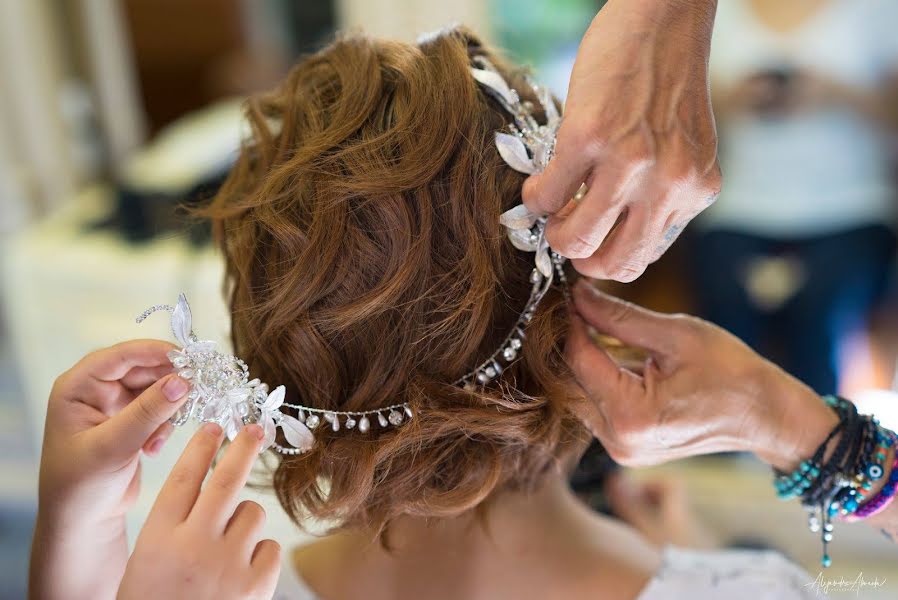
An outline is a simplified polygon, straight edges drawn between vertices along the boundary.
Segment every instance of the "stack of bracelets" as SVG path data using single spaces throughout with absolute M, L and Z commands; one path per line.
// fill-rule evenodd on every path
M 809 515 L 809 529 L 815 533 L 820 532 L 823 548 L 821 564 L 827 568 L 832 562 L 828 552 L 828 544 L 833 538 L 833 518 L 838 517 L 847 521 L 857 521 L 881 512 L 895 497 L 898 486 L 898 454 L 892 465 L 886 463 L 889 452 L 898 439 L 895 433 L 880 426 L 878 421 L 870 415 L 860 415 L 852 402 L 833 396 L 827 396 L 823 399 L 839 416 L 839 423 L 821 444 L 812 457 L 804 461 L 791 473 L 775 472 L 774 486 L 780 499 L 800 498 Z M 876 495 L 868 497 L 873 487 L 889 470 L 891 466 L 889 479 Z M 825 457 L 829 444 L 841 433 L 829 457 Z

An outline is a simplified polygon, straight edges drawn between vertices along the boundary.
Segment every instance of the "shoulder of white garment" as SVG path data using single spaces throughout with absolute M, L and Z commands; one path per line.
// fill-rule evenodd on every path
M 672 598 L 689 598 L 693 600 L 717 600 L 723 598 L 730 600 L 807 600 L 826 597 L 816 578 L 775 551 L 739 550 L 700 551 L 669 547 L 665 548 L 662 566 L 637 600 L 666 600 Z

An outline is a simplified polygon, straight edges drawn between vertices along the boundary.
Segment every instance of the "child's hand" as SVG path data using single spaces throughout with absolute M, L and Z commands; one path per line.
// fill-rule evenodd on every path
M 118 597 L 125 600 L 152 598 L 204 600 L 255 599 L 272 598 L 280 569 L 280 546 L 272 540 L 259 540 L 266 513 L 258 504 L 248 501 L 237 504 L 239 494 L 257 457 L 263 434 L 258 424 L 245 427 L 226 451 L 204 487 L 202 483 L 222 441 L 222 429 L 214 424 L 205 424 L 193 437 L 165 483 L 139 536 L 122 581 Z
M 123 515 L 133 503 L 139 490 L 139 458 L 141 449 L 150 454 L 156 454 L 173 429 L 168 422 L 186 398 L 188 383 L 174 374 L 166 353 L 175 347 L 167 342 L 151 340 L 133 340 L 91 353 L 56 380 L 49 399 L 40 469 L 40 511 L 58 521 L 82 526 L 87 522 L 105 521 Z
M 186 399 L 187 383 L 171 373 L 172 367 L 165 354 L 175 346 L 166 342 L 150 340 L 133 340 L 89 354 L 56 380 L 49 398 L 40 468 L 38 517 L 32 550 L 30 593 L 32 598 L 94 599 L 114 596 L 128 557 L 124 515 L 139 492 L 140 452 L 156 453 L 171 433 L 173 427 L 167 422 Z

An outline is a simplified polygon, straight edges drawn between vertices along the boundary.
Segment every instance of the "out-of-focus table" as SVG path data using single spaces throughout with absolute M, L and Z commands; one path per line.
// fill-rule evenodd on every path
M 5 295 L 0 302 L 8 326 L 13 358 L 21 374 L 32 433 L 31 440 L 38 450 L 42 439 L 47 398 L 55 378 L 89 351 L 132 338 L 172 338 L 166 315 L 154 315 L 138 326 L 134 318 L 152 304 L 174 304 L 180 291 L 186 293 L 191 303 L 195 329 L 208 339 L 216 340 L 228 347 L 228 317 L 222 294 L 222 262 L 211 248 L 196 250 L 178 235 L 165 236 L 146 244 L 129 244 L 113 231 L 87 231 L 86 226 L 107 216 L 111 200 L 109 190 L 98 186 L 84 191 L 68 207 L 4 242 L 0 256 L 0 289 Z M 143 479 L 140 497 L 128 520 L 132 541 L 144 520 L 163 481 L 195 428 L 178 428 L 158 458 L 143 458 Z M 306 538 L 288 519 L 271 494 L 249 490 L 244 495 L 263 504 L 268 514 L 267 535 L 288 546 Z

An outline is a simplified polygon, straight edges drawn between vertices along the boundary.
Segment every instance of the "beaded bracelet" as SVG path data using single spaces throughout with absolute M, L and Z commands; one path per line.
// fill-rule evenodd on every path
M 864 423 L 853 404 L 841 398 L 828 397 L 824 400 L 837 411 L 843 424 L 842 434 L 838 444 L 825 464 L 820 467 L 820 475 L 806 489 L 801 495 L 802 499 L 802 505 L 809 509 L 820 505 L 829 506 L 834 494 L 841 490 L 849 482 L 843 474 L 848 460 L 852 460 L 852 453 L 858 438 L 862 430 Z M 817 452 L 823 457 L 827 446 L 821 444 Z
M 828 552 L 828 545 L 833 539 L 833 518 L 838 514 L 839 506 L 836 500 L 851 488 L 852 478 L 861 448 L 864 444 L 867 430 L 872 424 L 872 418 L 858 415 L 856 409 L 849 413 L 849 419 L 839 445 L 823 469 L 821 477 L 802 499 L 802 503 L 809 512 L 809 529 L 813 532 L 820 532 L 822 549 L 821 564 L 825 569 L 831 565 L 832 560 Z M 839 399 L 843 403 L 848 401 Z
M 838 423 L 831 431 L 811 458 L 804 461 L 790 474 L 782 473 L 778 471 L 774 483 L 778 496 L 782 499 L 789 499 L 803 495 L 819 479 L 822 467 L 821 462 L 829 442 L 838 434 L 842 432 L 851 421 L 851 417 L 856 414 L 856 408 L 850 403 L 839 398 L 827 396 L 823 400 L 836 411 L 840 418 Z M 846 436 L 843 436 L 839 446 L 846 447 Z
M 853 470 L 856 474 L 851 486 L 834 501 L 838 505 L 841 518 L 849 516 L 859 509 L 860 505 L 865 502 L 867 493 L 872 489 L 874 482 L 880 479 L 884 474 L 886 456 L 895 441 L 874 419 L 869 422 L 869 430 L 860 459 L 856 462 Z
M 808 521 L 810 531 L 821 533 L 822 552 L 821 561 L 822 567 L 829 567 L 832 561 L 828 553 L 828 545 L 833 539 L 833 518 L 839 515 L 846 519 L 859 514 L 868 515 L 880 510 L 894 498 L 898 489 L 898 474 L 893 471 L 887 484 L 873 499 L 864 498 L 876 481 L 883 476 L 887 453 L 897 439 L 894 433 L 884 430 L 872 416 L 859 415 L 855 406 L 847 400 L 833 396 L 822 398 L 839 416 L 839 422 L 819 446 L 812 457 L 804 461 L 791 473 L 775 472 L 774 485 L 779 497 L 784 499 L 799 497 L 809 516 Z M 837 434 L 841 436 L 830 455 L 826 457 L 828 447 Z
M 895 498 L 898 491 L 898 453 L 896 453 L 889 478 L 885 484 L 875 496 L 871 498 L 856 510 L 853 514 L 843 520 L 850 522 L 856 522 L 873 516 L 885 510 Z M 893 436 L 893 446 L 895 441 Z

